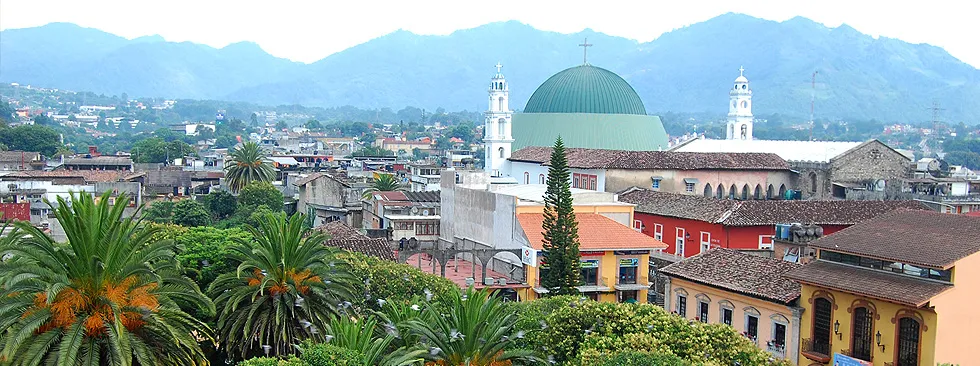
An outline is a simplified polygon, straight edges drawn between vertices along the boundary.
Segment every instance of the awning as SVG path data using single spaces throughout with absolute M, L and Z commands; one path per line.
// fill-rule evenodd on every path
M 652 175 L 651 180 L 663 180 L 663 177 L 661 176 L 653 176 Z
M 698 179 L 696 178 L 685 178 L 684 181 L 686 183 L 698 183 Z

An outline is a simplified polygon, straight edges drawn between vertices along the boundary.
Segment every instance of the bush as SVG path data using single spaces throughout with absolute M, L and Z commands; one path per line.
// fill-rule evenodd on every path
M 590 350 L 592 352 L 584 352 L 581 361 L 581 365 L 624 366 L 685 366 L 693 364 L 676 356 L 659 353 L 651 353 L 631 351 L 622 351 L 611 354 L 605 354 Z
M 274 186 L 268 182 L 255 181 L 248 184 L 240 190 L 238 198 L 238 210 L 248 212 L 261 205 L 265 205 L 274 212 L 278 212 L 283 211 L 284 205 L 284 199 L 282 193 Z
M 388 261 L 353 252 L 345 252 L 337 257 L 351 264 L 351 272 L 363 277 L 365 281 L 354 283 L 351 290 L 353 294 L 362 294 L 366 296 L 355 296 L 354 305 L 380 311 L 378 299 L 386 301 L 405 302 L 420 298 L 425 298 L 427 289 L 432 295 L 432 303 L 440 303 L 451 292 L 459 292 L 460 288 L 456 284 L 449 280 L 430 273 L 425 273 L 411 266 Z
M 251 234 L 241 228 L 221 229 L 209 227 L 197 227 L 188 229 L 176 236 L 175 241 L 178 246 L 178 253 L 176 257 L 182 267 L 190 273 L 190 277 L 196 281 L 201 289 L 207 289 L 211 282 L 220 274 L 234 271 L 238 264 L 229 261 L 230 257 L 229 247 L 237 240 L 247 240 L 251 239 Z
M 286 360 L 277 358 L 265 357 L 257 357 L 242 361 L 237 364 L 239 366 L 308 366 L 308 364 L 301 360 L 295 357 L 292 357 Z
M 189 227 L 204 226 L 210 225 L 211 221 L 209 213 L 203 204 L 192 199 L 183 199 L 174 204 L 173 209 L 173 223 L 176 224 Z
M 300 358 L 309 366 L 359 366 L 363 365 L 363 355 L 357 351 L 328 344 L 317 344 L 313 345 L 305 344 Z

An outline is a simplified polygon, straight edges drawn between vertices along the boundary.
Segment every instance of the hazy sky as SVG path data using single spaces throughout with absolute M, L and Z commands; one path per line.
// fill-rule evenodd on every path
M 587 27 L 604 33 L 648 42 L 666 32 L 728 12 L 738 12 L 778 21 L 802 15 L 833 28 L 844 22 L 866 34 L 896 38 L 915 43 L 927 43 L 943 47 L 954 56 L 976 67 L 980 67 L 980 45 L 977 40 L 980 30 L 975 14 L 976 5 L 967 0 L 897 1 L 834 0 L 808 1 L 787 0 L 773 1 L 692 0 L 682 1 L 643 0 L 639 1 L 575 1 L 498 0 L 494 1 L 378 1 L 356 0 L 291 1 L 285 0 L 249 1 L 200 0 L 136 1 L 3 0 L 0 4 L 0 29 L 31 27 L 53 22 L 70 22 L 99 29 L 129 38 L 157 34 L 170 41 L 191 41 L 217 47 L 240 41 L 253 41 L 273 55 L 303 62 L 312 62 L 338 51 L 400 29 L 422 34 L 447 34 L 458 29 L 470 28 L 494 21 L 517 20 L 541 29 L 567 33 L 577 32 Z

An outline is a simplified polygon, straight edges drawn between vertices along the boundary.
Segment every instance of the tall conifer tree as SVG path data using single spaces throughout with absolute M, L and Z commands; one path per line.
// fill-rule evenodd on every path
M 545 203 L 542 228 L 544 237 L 542 254 L 549 269 L 541 279 L 542 286 L 549 290 L 549 295 L 579 295 L 577 288 L 581 283 L 577 222 L 574 213 L 570 188 L 570 175 L 564 146 L 560 136 L 556 141 L 550 160 L 546 190 L 544 199 Z

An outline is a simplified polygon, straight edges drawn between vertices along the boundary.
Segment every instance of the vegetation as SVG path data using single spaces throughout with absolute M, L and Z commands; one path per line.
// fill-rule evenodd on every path
M 132 155 L 134 163 L 167 163 L 171 162 L 175 159 L 195 155 L 196 151 L 186 142 L 179 140 L 174 140 L 168 141 L 160 137 L 153 137 L 136 141 L 131 148 Z
M 178 232 L 174 237 L 178 249 L 176 259 L 187 273 L 190 278 L 194 279 L 201 288 L 208 288 L 213 281 L 221 274 L 234 272 L 238 264 L 230 257 L 231 249 L 236 243 L 249 241 L 253 238 L 250 233 L 242 228 L 220 229 L 208 227 L 195 227 Z
M 206 313 L 214 313 L 214 306 L 193 281 L 183 276 L 178 263 L 173 261 L 174 247 L 170 240 L 153 240 L 158 228 L 141 225 L 138 219 L 122 217 L 128 200 L 121 199 L 110 205 L 110 195 L 107 191 L 98 202 L 89 194 L 72 195 L 69 200 L 59 198 L 56 206 L 52 207 L 68 238 L 66 243 L 59 243 L 27 222 L 16 222 L 14 232 L 7 236 L 0 250 L 4 259 L 0 273 L 0 321 L 4 342 L 0 358 L 14 365 L 61 364 L 101 365 L 105 364 L 180 365 L 197 364 L 205 360 L 198 340 L 211 341 L 211 331 L 206 325 L 188 314 L 183 309 L 204 309 Z
M 244 187 L 250 183 L 255 181 L 262 182 L 272 182 L 275 178 L 275 171 L 266 158 L 265 154 L 261 149 L 258 144 L 252 141 L 248 141 L 242 145 L 233 149 L 229 155 L 230 159 L 226 164 L 225 169 L 226 179 L 228 186 L 232 191 L 237 193 Z
M 218 190 L 208 194 L 204 199 L 204 201 L 211 215 L 214 220 L 223 220 L 235 213 L 238 201 L 236 197 L 227 191 L 222 190 Z
M 168 223 L 172 223 L 173 219 L 173 214 L 175 203 L 167 200 L 153 202 L 148 205 L 144 213 L 146 219 L 156 223 L 166 224 Z
M 284 206 L 284 198 L 281 192 L 269 182 L 261 181 L 256 181 L 246 185 L 239 191 L 238 200 L 238 209 L 246 213 L 253 211 L 259 206 L 265 206 L 269 209 L 275 212 L 282 211 Z
M 373 179 L 371 186 L 363 194 L 363 198 L 369 198 L 376 192 L 402 191 L 404 188 L 398 180 L 393 174 L 381 173 L 376 173 L 376 178 Z
M 218 317 L 218 333 L 223 342 L 222 346 L 228 354 L 238 357 L 265 355 L 283 356 L 291 354 L 293 345 L 305 340 L 324 341 L 324 332 L 331 317 L 350 310 L 350 272 L 344 262 L 336 259 L 336 249 L 322 245 L 325 238 L 321 233 L 312 233 L 304 227 L 302 214 L 287 218 L 284 214 L 270 215 L 256 228 L 248 227 L 253 237 L 251 241 L 239 240 L 230 249 L 229 259 L 240 264 L 235 271 L 221 275 L 210 285 L 209 292 L 220 309 Z
M 193 199 L 183 199 L 173 204 L 172 218 L 172 222 L 178 225 L 190 227 L 211 225 L 211 221 L 210 214 L 205 206 L 201 203 Z
M 543 262 L 542 266 L 547 265 L 548 270 L 542 274 L 541 283 L 543 287 L 549 290 L 549 295 L 570 295 L 579 293 L 577 287 L 581 281 L 577 223 L 572 204 L 572 198 L 570 190 L 570 177 L 567 160 L 560 135 L 556 141 L 550 160 L 544 201 L 544 208 L 542 228 L 543 232 Z
M 60 135 L 53 129 L 47 126 L 35 125 L 21 125 L 14 127 L 4 127 L 0 128 L 0 143 L 8 147 L 9 150 L 36 151 L 46 156 L 53 156 L 58 148 L 62 146 Z

